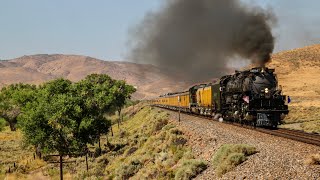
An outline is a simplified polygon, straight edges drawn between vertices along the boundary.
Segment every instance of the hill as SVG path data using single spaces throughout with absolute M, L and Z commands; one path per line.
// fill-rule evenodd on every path
M 284 93 L 290 96 L 292 100 L 292 102 L 289 107 L 291 111 L 289 116 L 286 118 L 286 122 L 289 123 L 310 121 L 314 121 L 316 125 L 320 131 L 320 77 L 319 79 L 320 71 L 320 44 L 309 46 L 305 47 L 282 52 L 272 55 L 272 62 L 268 66 L 276 69 L 276 73 L 278 74 L 279 84 L 282 85 Z M 309 126 L 309 123 L 298 124 L 304 126 Z
M 105 73 L 116 79 L 124 79 L 130 84 L 137 86 L 138 90 L 134 97 L 141 99 L 145 99 L 169 92 L 185 90 L 191 83 L 186 82 L 185 78 L 181 77 L 172 78 L 166 71 L 152 65 L 140 64 L 126 62 L 104 61 L 86 56 L 53 54 L 53 55 L 44 54 L 37 55 L 25 56 L 10 60 L 0 61 L 0 87 L 8 84 L 21 82 L 38 84 L 48 80 L 60 77 L 64 77 L 73 81 L 77 81 L 92 73 Z M 320 78 L 317 77 L 320 73 L 320 44 L 296 49 L 273 54 L 271 63 L 267 67 L 275 68 L 278 75 L 279 83 L 283 88 L 284 93 L 290 96 L 292 100 L 290 107 L 291 113 L 286 119 L 286 123 L 299 123 L 307 121 L 316 121 L 320 130 L 320 99 Z M 308 126 L 308 124 L 299 124 L 299 129 L 301 125 Z
M 21 82 L 24 83 L 28 83 L 39 84 L 45 81 L 61 77 L 67 78 L 72 81 L 77 81 L 85 77 L 86 75 L 94 73 L 101 73 L 110 75 L 112 78 L 125 80 L 129 83 L 137 87 L 137 93 L 133 96 L 136 98 L 143 99 L 157 96 L 162 93 L 178 90 L 186 86 L 182 79 L 174 79 L 168 76 L 163 69 L 160 69 L 152 65 L 138 64 L 126 62 L 104 61 L 90 57 L 85 56 L 53 54 L 54 55 L 42 54 L 37 55 L 25 56 L 10 60 L 0 61 L 0 86 L 4 86 L 8 84 Z

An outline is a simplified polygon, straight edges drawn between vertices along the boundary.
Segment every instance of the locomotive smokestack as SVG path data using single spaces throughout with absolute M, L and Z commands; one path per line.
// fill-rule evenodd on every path
M 270 59 L 270 55 L 274 48 L 274 38 L 271 31 L 271 26 L 275 20 L 274 16 L 270 11 L 264 10 L 258 7 L 252 7 L 237 0 L 167 0 L 165 5 L 157 12 L 148 13 L 141 24 L 137 27 L 133 33 L 133 38 L 131 42 L 134 42 L 130 58 L 138 62 L 154 64 L 168 69 L 172 72 L 185 72 L 194 80 L 201 80 L 219 76 L 225 73 L 228 61 L 237 61 L 235 57 L 240 57 L 244 59 L 251 59 L 252 63 L 263 67 Z

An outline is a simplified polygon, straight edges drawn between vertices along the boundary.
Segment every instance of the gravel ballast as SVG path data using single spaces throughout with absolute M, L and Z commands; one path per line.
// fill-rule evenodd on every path
M 213 120 L 205 119 L 184 114 L 181 114 L 181 123 L 178 122 L 178 113 L 170 111 L 167 112 L 170 114 L 170 122 L 177 125 L 185 134 L 189 139 L 188 143 L 197 157 L 208 161 L 209 167 L 201 174 L 196 177 L 196 179 L 320 179 L 320 165 L 307 165 L 303 162 L 312 154 L 320 153 L 320 147 L 266 134 L 249 129 L 233 126 L 229 124 L 221 123 Z M 248 157 L 248 160 L 238 166 L 231 171 L 225 174 L 220 178 L 215 175 L 214 169 L 211 164 L 212 157 L 219 147 L 224 144 L 250 144 L 257 148 L 259 152 L 253 155 Z

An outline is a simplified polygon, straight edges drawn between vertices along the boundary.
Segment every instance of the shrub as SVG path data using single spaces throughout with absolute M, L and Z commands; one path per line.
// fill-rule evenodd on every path
M 218 176 L 221 176 L 246 160 L 246 157 L 256 153 L 257 152 L 255 147 L 249 145 L 243 144 L 226 144 L 221 146 L 215 154 L 212 161 L 214 167 Z
M 192 159 L 188 160 L 185 160 L 182 162 L 182 166 L 179 168 L 178 169 L 175 174 L 175 180 L 185 180 L 193 178 L 207 168 L 207 166 L 206 162 L 199 160 Z
M 166 119 L 161 119 L 157 120 L 157 121 L 154 126 L 153 130 L 155 131 L 159 131 L 160 130 L 165 126 L 168 124 L 168 120 Z
M 176 128 L 172 128 L 174 129 L 170 129 L 170 133 L 178 135 L 184 135 L 182 134 L 184 133 Z
M 138 160 L 132 160 L 129 164 L 123 165 L 117 170 L 117 176 L 118 176 L 122 179 L 128 179 L 137 173 L 142 167 L 142 163 Z
M 98 164 L 102 165 L 106 165 L 110 162 L 109 161 L 106 155 L 101 155 L 103 156 L 98 157 L 96 160 Z
M 169 130 L 176 127 L 176 126 L 172 124 L 168 124 L 162 128 L 164 129 L 162 130 Z
M 173 144 L 174 145 L 178 146 L 179 145 L 185 145 L 187 143 L 187 139 L 186 139 L 182 137 L 178 137 L 174 139 Z
M 320 165 L 320 154 L 312 154 L 314 155 L 310 155 L 305 162 L 307 165 Z

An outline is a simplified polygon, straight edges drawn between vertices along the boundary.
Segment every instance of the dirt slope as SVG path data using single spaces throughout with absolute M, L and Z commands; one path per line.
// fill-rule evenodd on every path
M 0 61 L 0 85 L 3 86 L 7 84 L 22 82 L 25 83 L 30 83 L 39 84 L 45 81 L 61 77 L 67 78 L 73 81 L 77 81 L 85 77 L 86 75 L 94 73 L 102 73 L 107 74 L 116 79 L 126 80 L 130 84 L 137 86 L 138 90 L 134 96 L 137 98 L 149 98 L 155 96 L 157 96 L 162 93 L 178 90 L 185 87 L 185 83 L 180 80 L 173 79 L 167 75 L 163 70 L 151 65 L 146 65 L 124 62 L 104 61 L 85 56 L 69 55 L 62 55 L 58 54 L 52 55 L 42 54 L 38 55 L 24 56 L 19 58 L 6 61 Z

